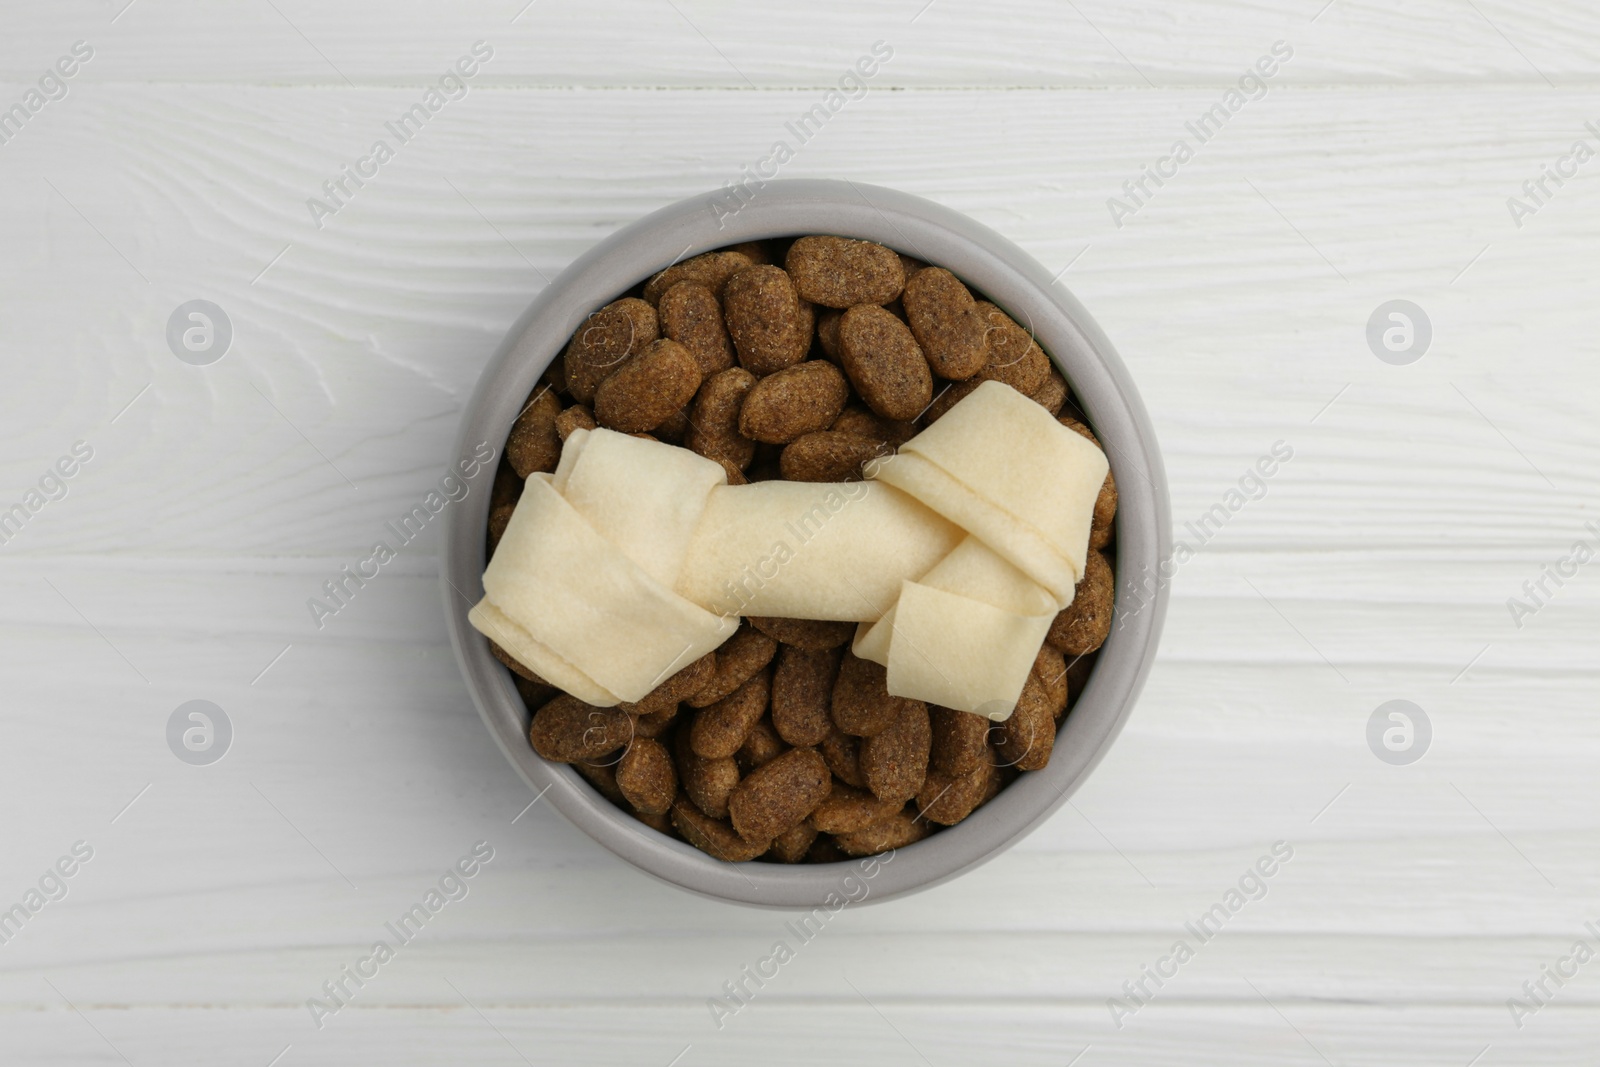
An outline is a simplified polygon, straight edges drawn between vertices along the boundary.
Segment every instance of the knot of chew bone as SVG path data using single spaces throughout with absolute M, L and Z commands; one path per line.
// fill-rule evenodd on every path
M 925 574 L 903 582 L 898 601 L 876 623 L 860 626 L 853 651 L 886 667 L 888 692 L 1001 719 L 1009 717 L 1055 614 L 1072 600 L 1074 587 L 1084 573 L 1094 502 L 1108 468 L 1103 452 L 1007 385 L 987 381 L 875 468 L 873 478 L 910 496 L 968 533 L 962 543 Z
M 677 670 L 717 647 L 737 628 L 738 618 L 715 613 L 677 594 L 673 588 L 690 539 L 714 487 L 726 482 L 722 466 L 685 450 L 605 430 L 578 430 L 568 438 L 555 473 L 531 475 L 483 579 L 485 597 L 469 612 L 469 622 L 541 677 L 587 703 L 602 706 L 637 700 Z

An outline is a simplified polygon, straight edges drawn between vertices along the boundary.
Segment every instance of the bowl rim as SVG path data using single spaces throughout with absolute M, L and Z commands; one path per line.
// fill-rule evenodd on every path
M 467 609 L 481 597 L 489 491 L 470 493 L 446 514 L 440 546 L 441 591 L 450 641 L 473 702 L 502 752 L 532 789 L 596 842 L 652 877 L 707 898 L 756 907 L 785 909 L 829 907 L 849 898 L 848 880 L 860 874 L 873 882 L 857 903 L 884 901 L 940 885 L 985 863 L 1018 842 L 1069 800 L 1102 759 L 1129 717 L 1155 657 L 1168 600 L 1167 582 L 1152 580 L 1171 553 L 1170 505 L 1157 437 L 1131 377 L 1111 343 L 1076 298 L 1033 257 L 996 231 L 944 205 L 898 190 L 838 179 L 774 179 L 736 191 L 727 188 L 679 200 L 620 228 L 575 260 L 525 308 L 485 368 L 462 416 L 453 456 L 464 458 L 488 444 L 490 478 L 512 423 L 537 381 L 585 316 L 667 266 L 699 253 L 750 240 L 824 233 L 875 241 L 951 271 L 1031 330 L 1067 380 L 1107 453 L 1119 492 L 1115 623 L 1084 690 L 1060 727 L 1051 763 L 1018 779 L 961 823 L 876 860 L 822 864 L 726 863 L 659 833 L 610 803 L 569 766 L 543 761 L 526 741 L 529 712 L 484 638 L 467 623 Z

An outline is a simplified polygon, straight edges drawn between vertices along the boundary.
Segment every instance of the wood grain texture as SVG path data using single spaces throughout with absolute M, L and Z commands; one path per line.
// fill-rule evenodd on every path
M 1232 84 L 1277 39 L 1297 49 L 1283 76 L 1297 84 L 1513 83 L 1534 86 L 1592 84 L 1600 74 L 1599 17 L 1590 5 L 1568 0 L 1531 7 L 1502 0 L 1425 0 L 1400 6 L 1352 0 L 1268 4 L 1253 0 L 1173 0 L 1135 4 L 1010 0 L 981 4 L 920 0 L 855 5 L 839 0 L 788 8 L 710 0 L 518 0 L 325 4 L 295 0 L 220 9 L 201 0 L 67 0 L 19 21 L 0 60 L 0 79 L 31 80 L 74 40 L 87 39 L 100 51 L 84 71 L 86 80 L 126 82 L 250 82 L 348 87 L 432 81 L 476 39 L 497 49 L 482 76 L 490 84 L 512 87 L 620 86 L 748 89 L 832 85 L 876 39 L 889 42 L 897 52 L 883 74 L 887 84 L 939 88 L 958 86 L 1164 87 Z
M 92 841 L 96 857 L 0 953 L 0 1061 L 73 1064 L 570 1063 L 1119 1063 L 1558 1064 L 1588 1062 L 1600 1003 L 1587 967 L 1519 1030 L 1505 1004 L 1600 918 L 1595 635 L 1600 575 L 1586 567 L 1519 629 L 1505 606 L 1597 518 L 1595 197 L 1588 166 L 1518 228 L 1505 203 L 1599 117 L 1595 12 L 1575 4 L 1256 5 L 906 4 L 773 10 L 722 3 L 655 3 L 495 5 L 213 5 L 143 0 L 131 8 L 69 3 L 10 17 L 0 59 L 6 100 L 76 38 L 94 40 L 97 57 L 0 152 L 1 510 L 80 439 L 95 457 L 0 553 L 0 906 L 19 898 L 74 840 Z M 476 375 L 532 294 L 597 239 L 655 207 L 732 181 L 877 38 L 897 48 L 871 93 L 845 107 L 782 173 L 896 185 L 971 214 L 1026 247 L 1080 297 L 1124 354 L 1161 436 L 1179 539 L 1278 441 L 1295 454 L 1178 572 L 1162 653 L 1130 726 L 1075 801 L 1010 853 L 954 883 L 904 901 L 847 910 L 719 1031 L 705 1004 L 784 935 L 785 916 L 724 908 L 651 882 L 537 804 L 476 720 L 444 638 L 431 530 L 319 630 L 304 603 L 437 481 Z M 304 1005 L 478 839 L 497 855 L 459 900 L 320 1031 Z M 496 45 L 479 90 L 447 107 L 319 230 L 305 205 L 476 38 Z M 1248 103 L 1120 228 L 1106 207 L 1277 37 L 1297 50 L 1266 98 Z M 1121 1030 L 1106 1006 L 1280 839 L 1295 858 Z M 238 733 L 226 760 L 198 769 L 173 759 L 162 734 L 173 707 L 197 697 L 225 707 Z M 173 359 L 162 332 L 175 305 L 198 296 L 224 306 L 236 330 L 228 357 L 203 369 Z M 1435 328 L 1430 353 L 1407 368 L 1379 363 L 1363 338 L 1372 309 L 1397 296 L 1421 303 Z M 1366 750 L 1367 716 L 1397 696 L 1428 710 L 1434 746 L 1420 764 L 1391 768 Z

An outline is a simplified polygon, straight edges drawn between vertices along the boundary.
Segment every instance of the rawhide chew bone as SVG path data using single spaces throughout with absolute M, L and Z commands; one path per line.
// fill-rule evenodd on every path
M 888 694 L 1005 720 L 1015 706 L 1045 635 L 1084 571 L 1094 504 L 1108 470 L 1104 453 L 1008 385 L 986 380 L 891 457 L 870 465 L 866 482 L 824 483 L 771 481 L 730 487 L 724 466 L 683 449 L 602 429 L 571 431 L 554 474 L 531 476 L 484 577 L 485 597 L 468 616 L 474 625 L 542 678 L 591 704 L 606 706 L 640 699 L 671 674 L 717 647 L 736 629 L 739 616 L 859 622 L 853 652 L 885 668 Z

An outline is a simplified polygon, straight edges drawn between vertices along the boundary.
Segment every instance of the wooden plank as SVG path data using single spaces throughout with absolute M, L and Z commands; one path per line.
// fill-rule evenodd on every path
M 1281 78 L 1295 84 L 1513 83 L 1534 86 L 1592 84 L 1600 67 L 1600 23 L 1592 7 L 1570 0 L 1530 8 L 1501 0 L 1465 5 L 1436 0 L 1396 7 L 1357 0 L 1270 5 L 1244 0 L 1130 5 L 1014 0 L 979 5 L 940 0 L 865 6 L 834 1 L 795 9 L 769 9 L 708 0 L 613 0 L 600 6 L 575 0 L 321 5 L 302 0 L 220 8 L 195 0 L 167 0 L 159 4 L 74 0 L 31 13 L 9 35 L 0 81 L 32 81 L 76 39 L 90 40 L 97 51 L 81 76 L 87 81 L 356 85 L 429 84 L 477 39 L 490 43 L 496 53 L 479 77 L 489 85 L 767 88 L 797 85 L 831 87 L 878 40 L 888 42 L 895 55 L 875 84 L 899 86 L 1051 86 L 1136 88 L 1234 84 L 1279 39 L 1295 51 Z
M 1109 1063 L 1156 1066 L 1180 1062 L 1219 1067 L 1333 1063 L 1425 1065 L 1471 1061 L 1566 1066 L 1586 1063 L 1586 1040 L 1600 1016 L 1594 1008 L 1550 1005 L 1519 1032 L 1493 1013 L 1455 1005 L 1305 1004 L 1282 1000 L 1264 986 L 1271 1003 L 1154 1005 L 1118 1033 L 1107 1024 L 1103 1006 L 1017 1004 L 1002 1007 L 871 999 L 757 1003 L 716 1032 L 690 1007 L 501 1006 L 483 1002 L 468 978 L 450 976 L 471 1003 L 456 997 L 448 1007 L 414 1010 L 350 1009 L 319 1033 L 308 1029 L 298 1008 L 226 1010 L 211 1007 L 85 1011 L 94 1028 L 66 1008 L 13 1014 L 0 1044 L 18 1063 L 44 1059 L 70 1067 L 124 1063 L 118 1050 L 131 1061 L 251 1067 L 283 1052 L 282 1066 L 359 1062 L 381 1048 L 386 1062 L 403 1065 L 454 1062 L 627 1065 L 640 1063 L 693 1065 L 808 1064 L 822 1060 L 907 1065 L 984 1062 L 995 1056 L 1031 1067 L 1090 1067 Z

